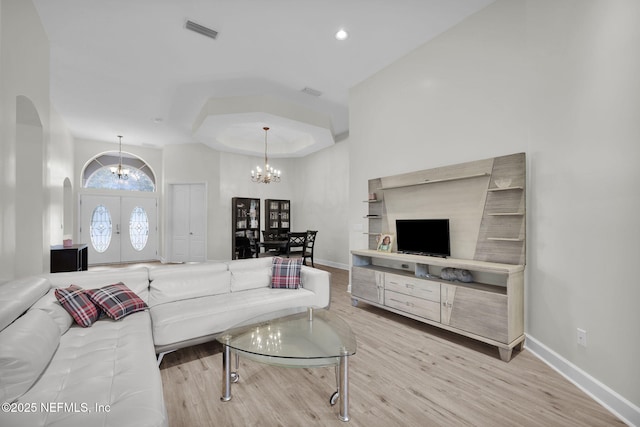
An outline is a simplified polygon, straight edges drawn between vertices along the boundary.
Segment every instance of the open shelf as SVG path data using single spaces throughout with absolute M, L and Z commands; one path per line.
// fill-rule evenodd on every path
M 447 178 L 435 179 L 430 180 L 428 179 L 421 182 L 400 185 L 392 186 L 388 186 L 380 188 L 380 190 L 385 190 L 415 186 L 429 184 L 441 183 L 446 182 L 470 179 L 489 176 L 489 173 L 479 173 L 477 174 L 465 175 Z
M 490 213 L 486 215 L 491 216 L 522 216 L 525 214 L 521 212 L 502 213 L 500 212 L 496 213 Z
M 519 347 L 524 340 L 523 292 L 524 286 L 524 265 L 515 265 L 465 259 L 444 258 L 406 254 L 380 252 L 373 250 L 351 250 L 352 262 L 350 280 L 350 290 L 353 306 L 361 300 L 376 307 L 498 347 L 501 359 L 508 363 L 514 348 Z M 443 269 L 447 267 L 468 270 L 472 277 L 470 282 L 453 281 L 442 279 Z
M 520 186 L 516 186 L 514 187 L 510 187 L 498 188 L 500 187 L 493 188 L 489 188 L 487 191 L 491 192 L 502 191 L 519 190 L 523 190 L 524 188 Z
M 381 200 L 378 199 L 374 200 L 364 200 L 363 203 L 379 203 L 383 201 Z
M 380 219 L 383 217 L 379 215 L 366 215 L 362 218 L 373 219 Z
M 524 240 L 521 238 L 510 238 L 492 237 L 488 237 L 487 240 L 496 241 L 518 242 L 522 242 Z

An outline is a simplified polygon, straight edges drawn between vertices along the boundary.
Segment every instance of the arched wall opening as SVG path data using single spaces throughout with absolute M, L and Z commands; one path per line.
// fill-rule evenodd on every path
M 16 243 L 15 276 L 20 277 L 28 275 L 42 273 L 44 268 L 44 224 L 45 202 L 44 169 L 44 147 L 42 122 L 35 106 L 29 98 L 21 95 L 16 97 L 16 190 L 15 194 L 16 222 Z

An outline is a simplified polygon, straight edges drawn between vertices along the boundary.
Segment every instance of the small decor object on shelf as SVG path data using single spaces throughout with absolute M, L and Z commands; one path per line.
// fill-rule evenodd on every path
M 73 242 L 71 236 L 67 235 L 63 236 L 63 247 L 68 248 L 73 246 Z
M 381 234 L 378 236 L 377 243 L 377 250 L 383 252 L 391 252 L 391 250 L 393 242 L 393 235 L 391 234 Z
M 496 180 L 495 178 L 495 183 L 498 188 L 506 188 L 510 186 L 512 181 L 512 179 L 508 178 L 497 178 Z
M 368 199 L 370 200 L 368 201 L 376 201 L 377 199 L 376 193 L 369 193 Z
M 441 279 L 451 281 L 458 281 L 468 283 L 472 282 L 473 278 L 469 270 L 447 267 L 446 267 L 441 270 Z

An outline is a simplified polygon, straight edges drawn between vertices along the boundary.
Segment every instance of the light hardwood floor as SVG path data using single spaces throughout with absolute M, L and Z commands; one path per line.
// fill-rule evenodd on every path
M 350 360 L 350 426 L 612 426 L 625 424 L 526 350 L 515 354 L 509 364 L 500 360 L 496 348 L 363 304 L 353 308 L 347 291 L 348 271 L 318 266 L 332 273 L 332 309 L 348 322 L 357 336 L 358 351 Z M 337 419 L 338 406 L 329 406 L 329 397 L 336 390 L 334 368 L 298 369 L 277 368 L 241 359 L 240 381 L 232 386 L 232 401 L 220 402 L 222 357 L 219 344 L 208 343 L 176 351 L 165 356 L 160 366 L 170 427 L 230 426 L 341 426 L 346 424 Z

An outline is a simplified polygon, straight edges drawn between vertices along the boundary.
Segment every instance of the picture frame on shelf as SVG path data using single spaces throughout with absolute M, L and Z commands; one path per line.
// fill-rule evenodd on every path
M 377 238 L 377 251 L 384 252 L 389 252 L 389 254 L 392 250 L 393 243 L 394 239 L 394 235 L 389 233 L 381 233 Z

